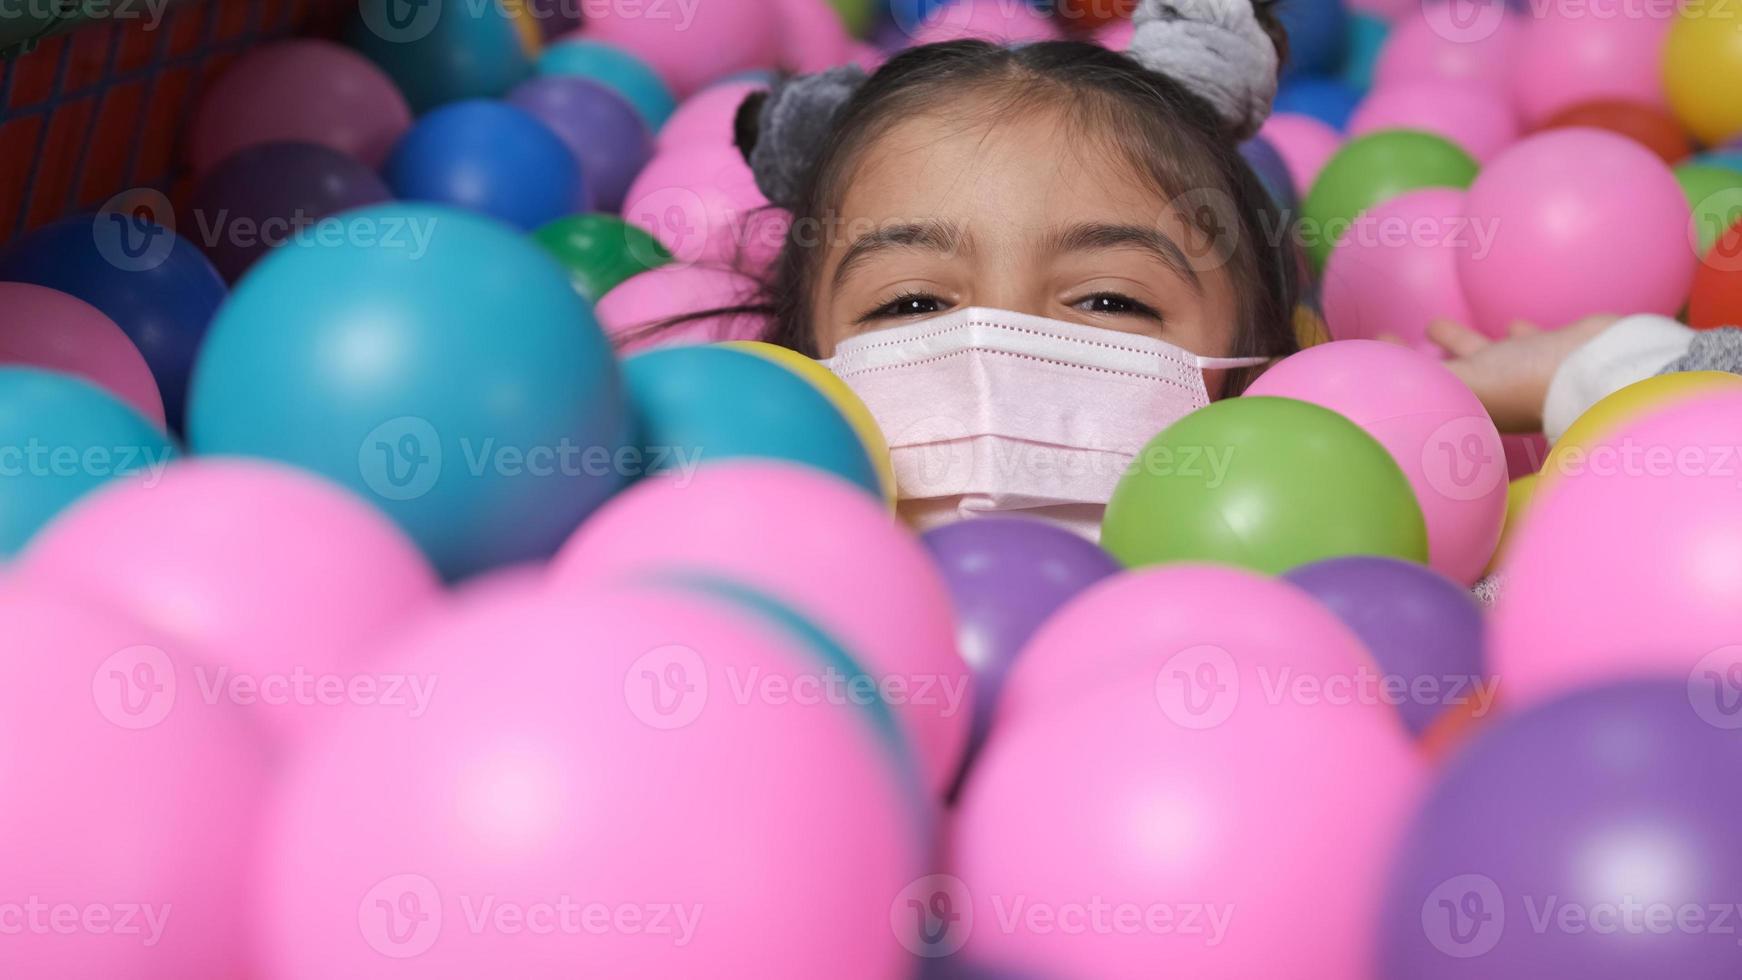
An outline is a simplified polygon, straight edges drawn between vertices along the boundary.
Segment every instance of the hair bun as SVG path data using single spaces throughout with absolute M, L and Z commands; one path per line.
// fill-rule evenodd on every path
M 1253 0 L 1142 0 L 1133 15 L 1135 30 L 1128 54 L 1150 69 L 1174 78 L 1212 106 L 1232 136 L 1242 140 L 1256 133 L 1271 111 L 1277 91 L 1281 52 L 1260 18 Z
M 821 156 L 840 113 L 867 76 L 861 67 L 849 65 L 781 81 L 768 93 L 752 95 L 740 109 L 736 140 L 751 169 L 758 187 L 771 203 L 791 209 L 797 201 L 800 190 Z

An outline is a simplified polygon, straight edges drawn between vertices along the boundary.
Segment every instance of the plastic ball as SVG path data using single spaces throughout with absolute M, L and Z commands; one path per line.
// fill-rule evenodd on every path
M 636 54 L 652 67 L 678 97 L 687 97 L 719 78 L 741 70 L 775 66 L 781 62 L 781 34 L 779 20 L 766 9 L 766 0 L 713 0 L 687 8 L 668 8 L 665 16 L 654 16 L 653 11 L 603 5 L 587 13 L 586 36 Z
M 737 115 L 745 100 L 755 93 L 769 91 L 768 86 L 755 82 L 744 81 L 715 85 L 685 100 L 660 130 L 657 137 L 657 147 L 662 152 L 671 152 L 694 146 L 735 146 L 735 128 Z
M 149 368 L 138 349 L 113 321 L 88 303 L 60 291 L 25 283 L 0 282 L 0 306 L 9 312 L 0 329 L 0 364 L 41 369 L 77 376 L 106 391 L 161 428 L 165 423 L 162 399 Z
M 1664 109 L 1620 100 L 1601 100 L 1582 103 L 1566 108 L 1550 117 L 1540 128 L 1544 130 L 1579 127 L 1601 129 L 1624 136 L 1647 148 L 1666 163 L 1673 165 L 1689 157 L 1695 151 L 1691 140 L 1678 121 Z
M 1240 144 L 1240 154 L 1258 177 L 1277 209 L 1284 212 L 1290 212 L 1298 208 L 1298 199 L 1292 176 L 1287 164 L 1279 152 L 1259 135 Z
M 1735 809 L 1742 804 L 1742 760 L 1732 731 L 1689 703 L 1689 685 L 1679 680 L 1612 685 L 1587 690 L 1502 721 L 1478 737 L 1450 763 L 1405 834 L 1383 903 L 1380 976 L 1443 980 L 1533 980 L 1547 976 L 1623 980 L 1666 970 L 1686 980 L 1723 980 L 1742 970 L 1742 950 L 1728 928 L 1714 928 L 1720 909 L 1733 909 L 1742 860 L 1732 832 Z
M 1671 171 L 1654 154 L 1630 140 L 1608 132 L 1578 129 L 1547 132 L 1525 139 L 1492 162 L 1470 188 L 1465 215 L 1478 226 L 1492 228 L 1492 245 L 1482 253 L 1472 249 L 1459 254 L 1459 277 L 1479 329 L 1496 337 L 1518 320 L 1553 329 L 1595 314 L 1615 312 L 1675 314 L 1687 298 L 1697 259 L 1688 243 L 1689 206 Z
M 1698 329 L 1709 329 L 1742 324 L 1742 222 L 1738 222 L 1723 234 L 1707 252 L 1696 270 L 1693 289 L 1688 309 L 1688 324 Z
M 553 220 L 591 208 L 591 191 L 579 161 L 557 134 L 526 110 L 505 103 L 477 100 L 448 104 L 423 117 L 395 148 L 383 172 L 395 195 L 405 200 L 430 202 L 470 209 L 529 231 Z
M 144 356 L 161 393 L 165 416 L 172 427 L 180 429 L 192 365 L 206 332 L 227 291 L 222 278 L 194 243 L 137 211 L 108 209 L 96 215 L 69 218 L 43 227 L 17 240 L 0 258 L 0 280 L 26 282 L 55 289 L 86 301 L 114 321 Z
M 1415 564 L 1394 559 L 1355 557 L 1329 560 L 1295 569 L 1284 577 L 1317 599 L 1357 635 L 1384 675 L 1399 681 L 1397 708 L 1409 730 L 1420 739 L 1448 709 L 1461 706 L 1471 718 L 1484 718 L 1495 708 L 1495 685 L 1486 672 L 1484 614 L 1465 586 Z
M 1484 574 L 1492 575 L 1502 567 L 1510 551 L 1511 544 L 1516 538 L 1528 515 L 1542 484 L 1541 474 L 1529 474 L 1512 480 L 1507 491 L 1507 512 L 1500 539 L 1495 548 L 1494 556 Z
M 1331 251 L 1355 219 L 1370 208 L 1405 193 L 1430 187 L 1467 188 L 1476 177 L 1479 165 L 1469 154 L 1444 138 L 1427 133 L 1401 130 L 1379 132 L 1349 140 L 1327 164 L 1303 203 L 1302 219 L 1309 232 L 1305 244 L 1316 265 L 1322 268 Z
M 471 4 L 421 3 L 400 6 L 402 0 L 359 0 L 359 15 L 346 36 L 348 43 L 382 68 L 396 82 L 415 114 L 421 116 L 443 104 L 466 100 L 499 98 L 533 74 L 533 57 L 510 3 Z
M 1005 0 L 946 0 L 927 11 L 918 21 L 905 23 L 898 14 L 897 20 L 911 40 L 911 46 L 916 46 L 970 39 L 1002 44 L 1034 43 L 1062 39 L 1060 25 L 1043 11 L 1025 2 L 1010 3 Z
M 794 74 L 815 73 L 846 64 L 851 60 L 853 39 L 842 16 L 830 3 L 813 0 L 774 0 L 772 13 L 778 18 L 778 64 Z
M 286 781 L 260 850 L 260 895 L 255 920 L 268 973 L 284 977 L 360 975 L 458 980 L 496 972 L 532 980 L 587 976 L 753 976 L 789 980 L 825 975 L 872 980 L 901 975 L 911 958 L 890 927 L 889 903 L 924 867 L 933 810 L 914 790 L 906 747 L 888 739 L 875 713 L 848 701 L 809 702 L 771 682 L 817 678 L 836 652 L 765 613 L 683 591 L 643 589 L 570 595 L 563 601 L 512 597 L 486 601 L 382 654 L 407 674 L 441 681 L 425 712 L 352 710 L 310 747 Z M 821 916 L 800 938 L 792 936 L 785 914 L 799 906 Z M 745 699 L 734 697 L 733 683 L 755 684 Z
M 323 40 L 285 40 L 262 45 L 246 52 L 206 89 L 193 113 L 189 138 L 189 162 L 196 173 L 203 173 L 238 151 L 261 144 L 287 141 L 319 144 L 351 157 L 372 169 L 380 166 L 395 143 L 412 124 L 411 110 L 393 80 L 370 60 L 345 47 Z
M 1363 94 L 1340 80 L 1310 77 L 1291 78 L 1280 89 L 1274 103 L 1274 112 L 1303 115 L 1320 120 L 1338 131 L 1344 130 L 1350 118 L 1362 101 Z
M 1493 666 L 1504 681 L 1509 711 L 1574 688 L 1626 677 L 1663 676 L 1683 683 L 1734 673 L 1735 638 L 1742 632 L 1742 521 L 1733 447 L 1742 439 L 1742 391 L 1726 390 L 1675 403 L 1610 433 L 1574 466 L 1563 467 L 1539 496 L 1513 544 L 1492 623 Z M 1592 533 L 1603 528 L 1625 529 L 1625 533 Z
M 1551 449 L 1541 469 L 1544 480 L 1549 482 L 1584 469 L 1592 460 L 1592 453 L 1613 433 L 1656 412 L 1707 395 L 1742 387 L 1742 376 L 1720 371 L 1689 371 L 1654 376 L 1617 390 L 1590 407 L 1567 428 Z
M 541 75 L 552 76 L 576 75 L 588 78 L 617 91 L 639 112 L 651 131 L 657 132 L 676 109 L 676 98 L 666 84 L 646 61 L 624 49 L 584 37 L 569 35 L 547 48 L 539 59 L 538 70 Z
M 1742 109 L 1733 96 L 1742 86 L 1742 14 L 1724 4 L 1690 4 L 1679 10 L 1662 50 L 1662 69 L 1667 98 L 1681 122 L 1707 145 L 1720 145 L 1742 134 Z
M 1323 406 L 1352 421 L 1386 448 L 1408 479 L 1426 522 L 1431 566 L 1441 574 L 1465 585 L 1474 584 L 1493 552 L 1505 514 L 1506 464 L 1499 434 L 1479 399 L 1456 375 L 1433 358 L 1393 344 L 1358 339 L 1322 345 L 1294 355 L 1272 366 L 1248 390 L 1248 395 L 1290 398 Z
M 204 662 L 221 699 L 279 737 L 290 737 L 332 717 L 355 682 L 377 682 L 366 656 L 386 634 L 438 599 L 438 579 L 414 544 L 369 503 L 318 477 L 277 464 L 241 459 L 185 461 L 169 467 L 153 483 L 123 482 L 98 491 L 43 529 L 19 560 L 22 574 L 128 616 Z
M 583 179 L 601 210 L 614 212 L 620 209 L 631 182 L 653 155 L 652 134 L 634 108 L 610 88 L 578 76 L 544 76 L 523 83 L 511 92 L 506 100 L 541 121 L 564 142 L 580 164 Z
M 1141 451 L 1109 501 L 1102 529 L 1102 545 L 1129 567 L 1184 561 L 1219 562 L 1276 574 L 1305 563 L 1351 554 L 1387 555 L 1425 563 L 1428 558 L 1428 534 L 1408 479 L 1384 447 L 1348 419 L 1323 408 L 1287 398 L 1240 397 L 1211 404 L 1163 431 Z
M 626 481 L 620 462 L 630 429 L 623 389 L 611 350 L 561 268 L 530 241 L 496 222 L 445 208 L 398 203 L 348 213 L 332 238 L 300 239 L 263 260 L 224 308 L 201 354 L 190 416 L 190 441 L 202 453 L 238 453 L 282 460 L 320 473 L 372 500 L 401 525 L 449 578 L 550 554 L 575 525 Z
M 813 385 L 766 358 L 715 346 L 690 346 L 648 351 L 624 361 L 625 377 L 643 451 L 651 457 L 664 457 L 652 471 L 709 464 L 733 458 L 781 459 L 805 464 L 834 474 L 881 498 L 883 493 L 876 467 L 845 416 Z
M 1553 7 L 1527 21 L 1511 54 L 1510 86 L 1514 102 L 1526 127 L 1537 127 L 1564 109 L 1596 100 L 1622 100 L 1654 107 L 1666 107 L 1662 68 L 1665 44 L 1676 4 L 1636 5 L 1626 0 L 1593 0 L 1582 5 Z
M 1282 156 L 1293 178 L 1293 186 L 1302 194 L 1310 190 L 1325 165 L 1342 145 L 1343 137 L 1332 127 L 1310 116 L 1286 113 L 1272 114 L 1258 134 Z
M 880 13 L 880 4 L 875 0 L 829 0 L 830 5 L 841 17 L 848 30 L 857 36 L 863 36 L 871 29 Z
M 195 186 L 189 206 L 202 237 L 200 244 L 218 272 L 231 284 L 271 249 L 335 213 L 388 201 L 393 195 L 372 168 L 352 157 L 315 143 L 277 142 L 254 145 L 235 153 L 208 170 Z
M 1334 75 L 1343 67 L 1349 32 L 1349 15 L 1343 0 L 1289 0 L 1272 8 L 1288 34 L 1289 55 L 1285 68 L 1286 75 Z
M 1499 2 L 1457 7 L 1448 2 L 1411 6 L 1395 23 L 1374 68 L 1374 89 L 1381 90 L 1398 85 L 1425 82 L 1448 82 L 1505 94 L 1520 36 L 1528 23 Z
M 578 293 L 594 302 L 631 277 L 669 263 L 672 257 L 652 236 L 612 215 L 598 214 L 580 214 L 559 219 L 539 228 L 533 239 L 567 269 Z
M 1348 130 L 1353 138 L 1382 130 L 1401 129 L 1432 133 L 1452 142 L 1480 163 L 1488 161 L 1518 139 L 1521 130 L 1510 106 L 1501 93 L 1459 82 L 1443 81 L 1423 81 L 1390 85 L 1372 93 L 1350 119 Z
M 737 267 L 754 274 L 770 266 L 785 243 L 792 215 L 784 209 L 773 207 L 757 187 L 753 175 L 741 152 L 735 146 L 697 146 L 682 147 L 655 156 L 630 187 L 623 211 L 624 218 L 658 238 L 681 263 L 708 263 Z
M 1687 163 L 1676 168 L 1675 175 L 1692 209 L 1693 215 L 1691 233 L 1700 256 L 1707 257 L 1721 237 L 1742 218 L 1742 171 L 1711 164 Z
M 1395 338 L 1420 353 L 1440 358 L 1444 353 L 1427 335 L 1428 327 L 1438 318 L 1468 325 L 1473 319 L 1457 279 L 1459 252 L 1476 246 L 1475 231 L 1463 219 L 1466 191 L 1427 189 L 1403 194 L 1375 207 L 1358 218 L 1327 260 L 1321 289 L 1326 318 L 1333 335 L 1340 340 Z
M 1239 573 L 1191 567 L 1107 581 L 1080 597 L 1061 616 L 1122 591 L 1121 621 L 1098 623 L 1080 654 L 1114 643 L 1139 650 L 1119 675 L 1044 712 L 1000 718 L 957 806 L 949 869 L 958 883 L 956 906 L 971 902 L 974 928 L 947 927 L 940 942 L 964 945 L 956 958 L 997 968 L 1019 967 L 1045 977 L 1148 978 L 1170 975 L 1216 980 L 1372 976 L 1373 919 L 1390 853 L 1423 781 L 1423 764 L 1389 706 L 1376 698 L 1294 693 L 1345 688 L 1372 670 L 1349 632 L 1298 590 L 1251 576 L 1236 591 L 1245 602 L 1194 631 L 1169 629 L 1141 613 L 1143 599 L 1190 611 L 1159 586 L 1137 593 L 1142 578 L 1167 576 L 1210 602 L 1216 594 L 1182 579 L 1189 574 L 1223 582 Z M 1280 678 L 1291 678 L 1280 698 L 1263 693 Z M 1306 625 L 1311 633 L 1291 635 L 1276 620 Z M 1147 643 L 1142 631 L 1167 638 Z
M 667 265 L 629 278 L 599 298 L 594 312 L 607 335 L 620 351 L 629 353 L 661 347 L 758 339 L 766 335 L 769 325 L 768 316 L 750 312 L 708 313 L 715 310 L 731 310 L 756 302 L 761 287 L 755 280 L 727 269 L 682 265 Z
M 791 371 L 816 387 L 847 420 L 864 446 L 876 469 L 884 498 L 893 506 L 896 500 L 897 488 L 891 455 L 882 431 L 868 408 L 851 387 L 821 363 L 790 348 L 755 340 L 726 341 L 722 346 L 760 356 Z
M 610 581 L 710 580 L 767 595 L 790 606 L 838 642 L 873 676 L 885 679 L 869 703 L 888 706 L 917 750 L 925 787 L 941 797 L 957 773 L 968 734 L 972 708 L 968 666 L 957 653 L 949 593 L 921 544 L 881 505 L 850 484 L 815 470 L 783 462 L 740 460 L 650 479 L 627 492 L 579 530 L 552 567 L 551 588 L 560 597 Z M 792 521 L 799 516 L 810 526 L 829 529 L 827 534 L 792 533 Z M 905 697 L 890 697 L 897 685 L 905 685 Z
M 0 462 L 0 558 L 13 556 L 45 524 L 81 497 L 113 479 L 145 481 L 155 477 L 178 453 L 161 428 L 95 384 L 72 376 L 28 367 L 0 366 L 0 446 L 6 447 Z
M 204 702 L 183 651 L 134 622 L 55 594 L 11 581 L 0 592 L 0 629 L 7 638 L 7 655 L 0 658 L 0 766 L 7 775 L 0 793 L 0 853 L 10 894 L 8 935 L 0 947 L 0 973 L 43 979 L 249 976 L 254 969 L 246 912 L 252 893 L 251 858 L 257 830 L 272 791 L 262 750 L 240 713 Z

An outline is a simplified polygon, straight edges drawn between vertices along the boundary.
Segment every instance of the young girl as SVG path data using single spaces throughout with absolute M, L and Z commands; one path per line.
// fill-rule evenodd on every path
M 969 40 L 910 49 L 867 77 L 855 67 L 794 79 L 745 104 L 738 137 L 764 194 L 794 214 L 793 228 L 768 284 L 769 340 L 824 360 L 864 399 L 891 444 L 903 514 L 922 528 L 979 513 L 1021 511 L 1062 521 L 1092 535 L 1123 469 L 1152 435 L 1214 398 L 1239 394 L 1258 366 L 1296 351 L 1297 254 L 1273 203 L 1237 151 L 1269 113 L 1286 41 L 1265 0 L 1143 0 L 1128 55 L 1085 43 L 1047 42 L 1009 48 Z M 1460 358 L 1451 362 L 1509 430 L 1540 428 L 1550 380 L 1579 346 L 1605 332 L 1608 322 L 1591 321 L 1553 334 L 1529 333 L 1492 345 L 1454 325 L 1442 325 L 1439 338 Z M 1637 374 L 1639 357 L 1618 372 L 1607 357 L 1585 357 L 1580 380 L 1556 383 L 1578 410 Z M 1665 326 L 1648 328 L 1662 345 Z

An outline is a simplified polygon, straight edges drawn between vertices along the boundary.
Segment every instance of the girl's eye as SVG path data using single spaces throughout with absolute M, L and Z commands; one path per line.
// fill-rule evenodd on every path
M 1100 293 L 1088 297 L 1074 304 L 1080 310 L 1093 314 L 1123 316 L 1140 316 L 1158 320 L 1162 319 L 1160 312 L 1153 307 L 1123 295 L 1111 293 Z
M 943 312 L 947 304 L 937 297 L 927 294 L 912 293 L 903 295 L 871 311 L 861 318 L 860 322 L 868 322 L 876 320 L 928 316 Z

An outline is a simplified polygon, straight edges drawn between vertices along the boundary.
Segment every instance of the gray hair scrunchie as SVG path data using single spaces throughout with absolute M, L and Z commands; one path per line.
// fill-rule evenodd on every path
M 867 77 L 863 69 L 853 64 L 781 81 L 766 95 L 748 100 L 740 110 L 740 144 L 759 188 L 772 204 L 790 209 L 796 204 L 800 189 L 821 156 L 841 111 Z M 744 114 L 754 113 L 754 126 L 745 126 Z
M 1271 112 L 1277 91 L 1280 56 L 1275 44 L 1258 19 L 1252 0 L 1142 0 L 1133 17 L 1135 31 L 1128 54 L 1149 69 L 1175 79 L 1212 106 L 1232 134 L 1241 141 L 1255 134 Z

